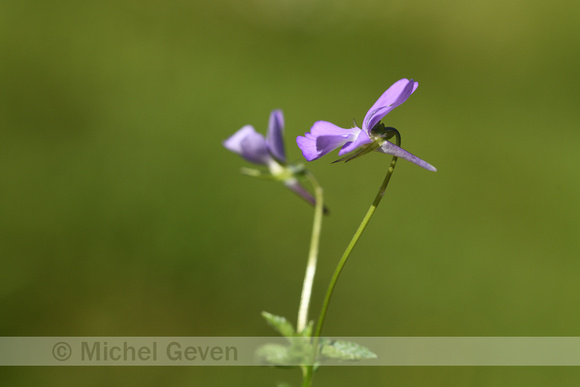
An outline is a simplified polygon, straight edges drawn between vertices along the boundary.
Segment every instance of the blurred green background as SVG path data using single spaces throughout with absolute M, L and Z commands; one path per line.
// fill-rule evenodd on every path
M 287 153 L 292 161 L 303 159 L 293 140 L 319 119 L 345 127 L 360 121 L 380 94 L 400 77 L 414 78 L 420 85 L 416 93 L 383 121 L 401 130 L 404 147 L 440 169 L 432 174 L 401 159 L 384 200 L 342 275 L 323 332 L 331 336 L 580 336 L 580 241 L 579 171 L 580 3 L 576 1 L 375 1 L 371 0 L 131 1 L 95 1 L 1 1 L 0 6 L 0 310 L 0 336 L 274 336 L 259 314 L 263 310 L 295 319 L 311 229 L 312 210 L 280 185 L 239 175 L 239 168 L 249 164 L 221 147 L 221 142 L 246 123 L 265 133 L 270 110 L 282 107 L 286 120 Z M 121 385 L 134 386 L 272 386 L 280 379 L 299 384 L 299 372 L 262 368 L 141 367 L 1 368 L 3 386 Z M 317 315 L 326 286 L 336 263 L 378 189 L 391 158 L 374 153 L 347 164 L 329 164 L 333 157 L 308 164 L 323 185 L 332 215 L 325 218 L 312 312 Z M 577 386 L 580 382 L 579 368 L 457 367 L 322 368 L 315 385 L 472 386 Z

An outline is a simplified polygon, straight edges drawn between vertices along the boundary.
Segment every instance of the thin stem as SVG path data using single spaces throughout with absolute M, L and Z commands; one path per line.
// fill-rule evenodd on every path
M 398 158 L 393 156 L 386 175 L 382 184 L 374 200 L 342 256 L 338 264 L 332 277 L 325 296 L 316 328 L 314 332 L 313 352 L 311 360 L 311 365 L 307 366 L 303 381 L 303 387 L 310 387 L 312 384 L 312 380 L 314 368 L 314 363 L 318 349 L 319 340 L 333 292 L 339 277 L 352 251 L 356 245 L 367 226 L 375 211 L 383 197 L 391 177 L 394 171 Z M 395 133 L 397 146 L 400 146 L 400 134 L 397 132 Z
M 323 201 L 323 190 L 312 173 L 306 172 L 306 176 L 312 185 L 314 190 L 315 198 L 315 207 L 312 232 L 309 252 L 305 276 L 299 305 L 297 325 L 297 332 L 300 333 L 308 326 L 308 315 L 314 278 L 316 270 L 319 247 L 324 204 Z

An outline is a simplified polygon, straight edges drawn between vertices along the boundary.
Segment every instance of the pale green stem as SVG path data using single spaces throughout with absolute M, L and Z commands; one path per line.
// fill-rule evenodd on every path
M 338 264 L 332 277 L 325 296 L 316 328 L 314 332 L 313 352 L 311 360 L 311 365 L 316 360 L 316 356 L 318 349 L 319 340 L 324 323 L 326 315 L 333 292 L 339 277 L 352 251 L 356 245 L 383 197 L 397 162 L 398 158 L 393 155 L 389 168 L 382 184 L 374 200 L 346 249 Z M 312 382 L 314 366 L 310 365 L 306 369 L 303 381 L 303 387 L 308 387 L 312 386 Z M 395 134 L 397 146 L 400 146 L 400 136 L 398 132 Z
M 316 270 L 323 213 L 324 204 L 323 201 L 323 190 L 314 176 L 310 173 L 306 171 L 306 176 L 313 187 L 315 196 L 315 207 L 311 239 L 306 271 L 299 305 L 297 325 L 297 332 L 300 333 L 308 326 L 308 316 L 313 284 Z

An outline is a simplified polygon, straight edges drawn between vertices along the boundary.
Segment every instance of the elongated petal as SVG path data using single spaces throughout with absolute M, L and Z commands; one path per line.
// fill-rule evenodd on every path
M 268 152 L 265 139 L 261 134 L 257 133 L 251 125 L 246 125 L 239 130 L 222 143 L 224 147 L 229 150 L 240 155 L 252 163 L 266 165 L 271 157 Z
M 291 190 L 309 203 L 314 206 L 316 202 L 315 198 L 303 187 L 297 179 L 292 178 L 285 181 L 284 184 Z M 324 205 L 323 210 L 324 215 L 329 213 L 328 208 Z
M 360 128 L 348 129 L 343 129 L 329 122 L 323 121 L 319 121 L 314 123 L 309 133 L 306 133 L 304 137 L 300 136 L 297 137 L 297 143 L 305 158 L 309 161 L 317 159 L 349 142 L 356 140 L 357 136 L 360 131 Z
M 283 114 L 281 110 L 273 110 L 270 115 L 268 129 L 266 137 L 266 144 L 271 154 L 279 161 L 285 164 L 286 160 L 286 157 L 283 139 L 284 119 Z
M 297 179 L 293 178 L 292 178 L 285 181 L 284 180 L 284 185 L 294 192 L 295 193 L 313 205 L 315 204 L 315 198 L 299 183 Z
M 379 152 L 389 154 L 404 159 L 430 171 L 436 172 L 437 170 L 435 167 L 414 155 L 403 149 L 388 141 L 386 141 L 376 150 Z
M 395 83 L 387 90 L 381 96 L 369 110 L 366 115 L 363 122 L 363 129 L 368 133 L 384 116 L 407 100 L 410 95 L 418 88 L 418 82 L 414 82 L 413 80 L 401 79 Z

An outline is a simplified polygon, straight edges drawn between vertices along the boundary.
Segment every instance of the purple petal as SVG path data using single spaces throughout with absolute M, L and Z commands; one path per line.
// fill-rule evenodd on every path
M 299 183 L 296 179 L 292 178 L 285 181 L 284 182 L 284 183 L 288 188 L 301 197 L 313 205 L 315 205 L 315 198 Z
M 384 116 L 407 100 L 410 95 L 418 88 L 418 82 L 414 82 L 413 80 L 401 79 L 392 85 L 389 89 L 384 92 L 367 113 L 363 122 L 363 129 L 368 133 Z
M 283 182 L 288 188 L 308 202 L 314 206 L 316 202 L 315 198 L 301 185 L 297 179 L 292 178 Z M 329 211 L 326 206 L 323 206 L 323 213 L 328 215 Z
M 283 114 L 281 110 L 273 110 L 270 115 L 268 129 L 266 137 L 266 143 L 269 150 L 272 155 L 280 162 L 284 163 L 286 162 L 286 158 L 283 139 L 284 119 Z
M 349 143 L 345 144 L 338 154 L 340 156 L 347 154 L 364 145 L 371 143 L 372 141 L 366 132 L 358 128 L 354 128 L 358 130 L 357 136 L 355 140 Z
M 320 157 L 316 149 L 316 139 L 308 135 L 310 133 L 306 133 L 305 137 L 299 136 L 296 139 L 297 145 L 301 150 L 304 157 L 307 161 L 312 161 Z
M 306 133 L 304 137 L 300 136 L 297 137 L 297 143 L 305 158 L 309 161 L 317 159 L 349 142 L 356 140 L 358 134 L 361 130 L 359 128 L 345 129 L 339 127 L 329 122 L 323 121 L 319 121 L 314 123 L 309 133 Z
M 350 144 L 353 139 L 351 137 L 348 133 L 337 135 L 326 135 L 320 136 L 316 138 L 316 148 L 320 156 L 327 154 L 336 149 L 346 144 Z
M 383 153 L 388 154 L 404 159 L 430 171 L 436 172 L 437 170 L 435 167 L 414 155 L 386 140 L 376 151 Z
M 257 133 L 251 125 L 246 125 L 239 130 L 233 135 L 223 142 L 224 147 L 229 150 L 240 155 L 250 162 L 258 164 L 266 165 L 271 158 L 268 152 L 265 139 L 261 134 Z

